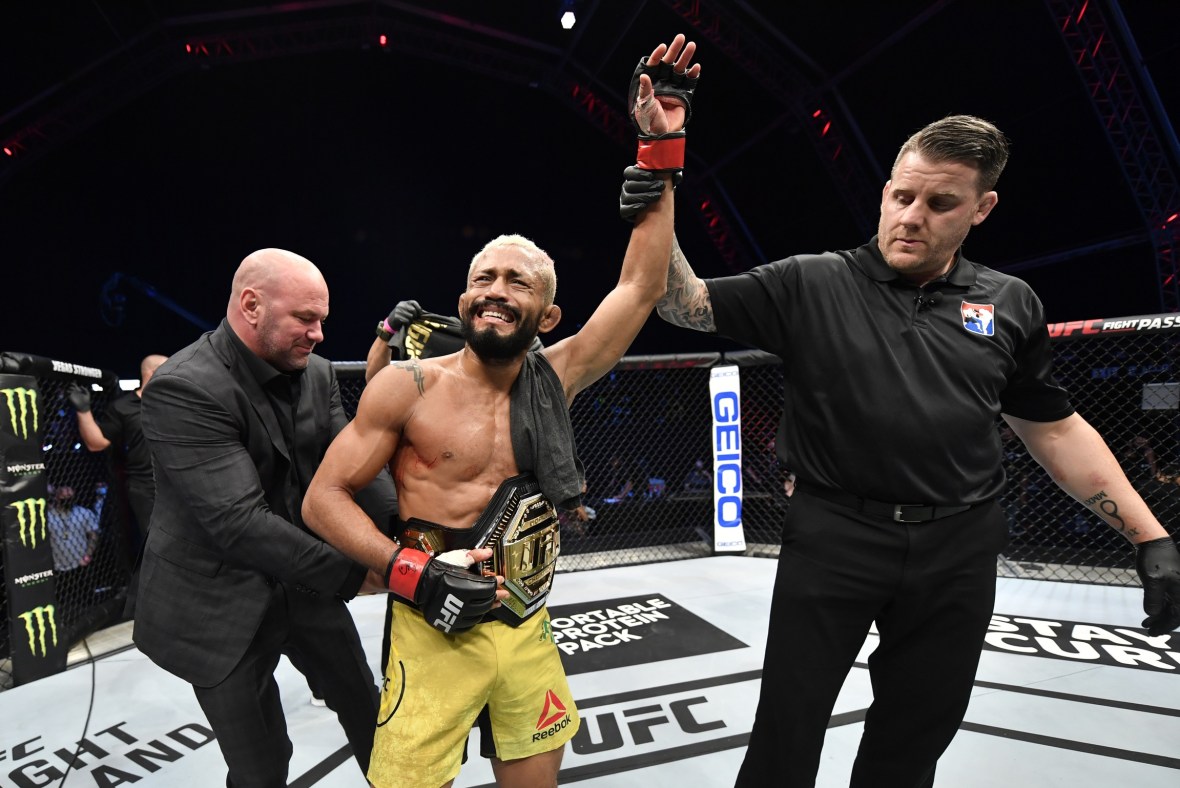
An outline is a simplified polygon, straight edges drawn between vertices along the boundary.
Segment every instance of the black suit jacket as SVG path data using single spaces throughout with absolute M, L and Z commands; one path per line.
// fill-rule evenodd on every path
M 303 493 L 332 439 L 347 423 L 334 372 L 327 360 L 312 354 L 302 380 L 295 421 L 295 447 L 288 446 L 269 397 L 246 365 L 225 321 L 220 327 L 174 355 L 158 369 L 143 393 L 143 428 L 152 450 L 157 486 L 156 501 L 142 561 L 133 636 L 139 649 L 166 670 L 199 687 L 216 685 L 236 666 L 260 626 L 275 581 L 285 583 L 290 593 L 307 594 L 322 603 L 325 614 L 348 614 L 342 602 L 354 596 L 366 574 L 363 568 L 307 530 L 300 521 Z M 382 506 L 392 505 L 392 483 L 385 474 L 369 490 Z M 300 485 L 292 484 L 291 462 L 310 470 Z M 389 511 L 368 509 L 380 525 Z

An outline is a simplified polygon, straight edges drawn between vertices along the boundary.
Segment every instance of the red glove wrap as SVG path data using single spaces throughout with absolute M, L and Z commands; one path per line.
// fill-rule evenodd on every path
M 663 171 L 680 170 L 684 168 L 685 154 L 685 136 L 681 134 L 677 136 L 670 136 L 651 139 L 640 138 L 638 141 L 637 166 L 644 170 Z
M 386 584 L 391 591 L 401 597 L 411 602 L 415 600 L 415 594 L 427 563 L 431 560 L 431 556 L 424 552 L 400 547 L 391 557 L 389 565 L 386 571 Z

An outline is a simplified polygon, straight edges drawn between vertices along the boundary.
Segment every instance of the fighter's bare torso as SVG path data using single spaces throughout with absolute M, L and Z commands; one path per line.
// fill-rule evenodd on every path
M 401 432 L 389 465 L 397 487 L 401 519 L 414 517 L 451 527 L 464 528 L 473 525 L 503 480 L 519 473 L 511 444 L 509 397 L 510 386 L 504 380 L 473 373 L 462 352 L 441 358 L 400 362 L 380 375 L 400 378 L 392 382 L 397 396 L 406 397 L 406 383 L 412 380 L 413 398 L 403 407 L 393 408 L 391 428 Z

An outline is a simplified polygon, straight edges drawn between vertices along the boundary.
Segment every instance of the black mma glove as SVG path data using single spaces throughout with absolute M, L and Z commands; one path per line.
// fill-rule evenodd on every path
M 685 142 L 685 130 L 691 117 L 692 98 L 699 79 L 675 72 L 673 63 L 660 62 L 653 66 L 646 65 L 647 58 L 642 58 L 633 74 L 628 91 L 628 115 L 638 132 L 637 166 L 642 169 L 671 175 L 674 188 L 680 184 L 684 164 Z M 662 96 L 673 96 L 683 104 L 685 112 L 684 123 L 680 130 L 658 134 L 651 134 L 643 116 L 643 107 L 636 106 L 639 90 L 639 76 L 647 73 L 652 81 L 653 93 L 648 101 L 655 101 Z
M 1141 624 L 1152 637 L 1168 633 L 1180 626 L 1180 553 L 1171 537 L 1162 537 L 1136 545 L 1136 569 L 1144 590 L 1143 608 L 1147 616 Z
M 80 386 L 76 383 L 71 383 L 67 389 L 67 396 L 72 407 L 79 413 L 86 413 L 91 411 L 91 396 L 90 391 Z
M 413 300 L 406 300 L 398 303 L 382 323 L 378 324 L 376 332 L 378 336 L 388 342 L 400 328 L 409 324 L 420 317 L 423 313 L 422 309 L 418 302 Z
M 444 633 L 455 634 L 471 629 L 490 611 L 496 599 L 497 586 L 495 577 L 480 576 L 454 561 L 469 561 L 465 551 L 456 550 L 434 556 L 422 551 L 402 547 L 397 549 L 391 557 L 385 576 L 386 585 L 394 593 L 415 605 L 422 613 L 427 622 Z
M 634 222 L 635 217 L 651 205 L 658 201 L 665 187 L 664 181 L 655 173 L 650 171 L 641 169 L 637 166 L 632 166 L 625 169 L 624 174 L 624 182 L 620 197 L 620 215 L 625 221 Z

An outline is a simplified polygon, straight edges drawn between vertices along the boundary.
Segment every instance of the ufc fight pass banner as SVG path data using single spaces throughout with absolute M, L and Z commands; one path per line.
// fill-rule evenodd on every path
M 47 518 L 47 492 L 42 436 L 45 414 L 35 376 L 0 374 L 0 503 L 3 515 L 2 525 L 5 575 L 9 618 L 8 622 L 14 684 L 19 685 L 64 670 L 68 651 L 56 598 L 52 555 Z
M 713 462 L 714 536 L 714 552 L 744 552 L 746 548 L 742 526 L 742 499 L 740 389 L 739 367 L 731 366 L 713 367 L 710 372 L 710 403 L 713 423 L 711 438 Z

